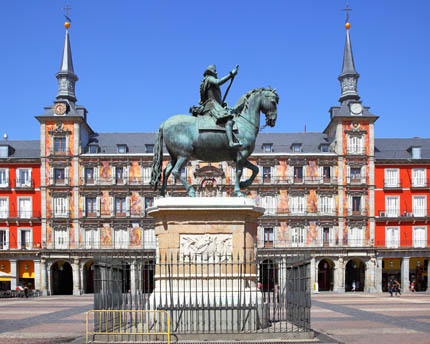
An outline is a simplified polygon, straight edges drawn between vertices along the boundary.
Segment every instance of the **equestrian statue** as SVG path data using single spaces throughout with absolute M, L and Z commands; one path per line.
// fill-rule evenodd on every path
M 247 159 L 254 151 L 256 138 L 260 129 L 260 111 L 266 115 L 266 126 L 274 127 L 277 117 L 277 106 L 279 99 L 275 89 L 269 88 L 259 88 L 251 90 L 241 97 L 233 108 L 228 108 L 225 99 L 238 70 L 238 65 L 226 76 L 218 78 L 215 65 L 211 65 L 206 69 L 200 88 L 200 99 L 199 106 L 193 106 L 189 109 L 193 116 L 185 115 L 176 115 L 163 122 L 159 128 L 154 148 L 154 154 L 152 166 L 151 183 L 155 190 L 158 188 L 163 173 L 160 195 L 165 196 L 168 179 L 171 173 L 184 185 L 190 197 L 195 197 L 195 190 L 181 175 L 181 170 L 190 159 L 200 160 L 206 162 L 236 161 L 236 175 L 234 191 L 236 196 L 244 196 L 240 189 L 250 186 L 260 170 Z M 171 158 L 166 168 L 162 172 L 163 148 L 163 140 Z M 244 181 L 240 182 L 244 167 L 251 169 L 252 173 L 251 177 Z M 222 99 L 220 86 L 229 80 L 230 83 Z

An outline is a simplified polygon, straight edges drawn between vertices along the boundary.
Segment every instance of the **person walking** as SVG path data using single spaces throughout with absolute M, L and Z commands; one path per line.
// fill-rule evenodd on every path
M 394 283 L 392 278 L 391 277 L 388 283 L 388 290 L 390 294 L 390 297 L 394 296 L 393 295 L 393 293 Z
M 400 283 L 396 280 L 394 280 L 394 287 L 395 295 L 398 296 L 397 294 L 399 294 L 400 297 L 401 295 L 401 288 L 400 290 L 401 286 Z
M 352 283 L 352 290 L 351 291 L 355 292 L 356 290 L 356 285 L 354 280 Z

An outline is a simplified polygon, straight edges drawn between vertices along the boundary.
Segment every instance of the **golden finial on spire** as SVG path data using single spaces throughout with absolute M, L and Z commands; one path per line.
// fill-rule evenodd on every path
M 349 21 L 349 12 L 353 10 L 349 7 L 348 0 L 346 3 L 346 8 L 341 10 L 346 12 L 345 28 L 348 30 L 350 29 L 351 25 Z
M 68 30 L 70 28 L 70 24 L 72 20 L 71 19 L 69 16 L 69 10 L 73 9 L 69 7 L 67 3 L 67 0 L 66 2 L 66 6 L 62 9 L 66 12 L 65 13 L 64 15 L 67 21 L 64 24 L 65 28 Z
M 345 23 L 345 27 L 348 31 L 349 30 L 351 26 L 352 25 L 348 22 Z

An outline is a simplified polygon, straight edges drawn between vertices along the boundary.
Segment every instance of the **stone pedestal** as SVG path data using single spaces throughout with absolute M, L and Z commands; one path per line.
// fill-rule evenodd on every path
M 148 210 L 148 214 L 154 218 L 156 236 L 158 241 L 157 260 L 155 275 L 155 288 L 150 301 L 156 308 L 175 308 L 179 306 L 191 312 L 186 316 L 210 319 L 220 325 L 230 321 L 238 322 L 243 317 L 248 324 L 258 318 L 260 324 L 264 322 L 262 294 L 257 287 L 257 267 L 255 263 L 255 257 L 258 217 L 264 213 L 264 209 L 256 206 L 255 201 L 246 198 L 194 197 L 156 199 L 153 207 Z M 230 308 L 230 313 L 226 312 L 222 315 L 222 309 Z M 211 326 L 206 322 L 202 322 L 202 326 Z M 226 316 L 235 317 L 228 320 Z

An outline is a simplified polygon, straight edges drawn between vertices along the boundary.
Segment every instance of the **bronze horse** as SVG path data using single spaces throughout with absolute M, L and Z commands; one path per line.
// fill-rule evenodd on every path
M 181 177 L 181 169 L 187 164 L 188 160 L 193 159 L 209 162 L 236 161 L 236 178 L 234 190 L 236 196 L 243 196 L 240 188 L 245 188 L 252 184 L 259 171 L 258 167 L 249 162 L 248 158 L 254 150 L 256 138 L 260 129 L 260 111 L 266 115 L 266 125 L 274 127 L 277 117 L 277 106 L 279 99 L 275 89 L 258 88 L 248 92 L 240 98 L 234 108 L 236 113 L 235 120 L 237 129 L 236 138 L 242 143 L 241 147 L 230 148 L 225 132 L 219 131 L 209 131 L 199 132 L 197 117 L 186 115 L 176 115 L 163 122 L 159 128 L 155 145 L 152 167 L 151 184 L 155 190 L 158 188 L 161 178 L 163 154 L 163 140 L 171 158 L 169 163 L 163 172 L 163 181 L 160 193 L 165 196 L 168 177 L 172 174 L 184 185 L 190 197 L 195 197 L 195 189 Z M 253 174 L 246 181 L 240 182 L 244 166 L 251 169 Z

